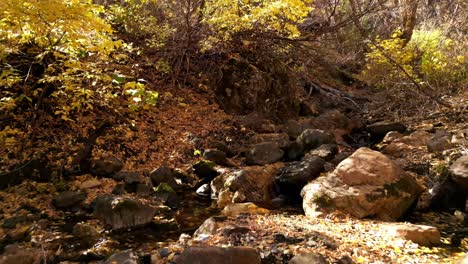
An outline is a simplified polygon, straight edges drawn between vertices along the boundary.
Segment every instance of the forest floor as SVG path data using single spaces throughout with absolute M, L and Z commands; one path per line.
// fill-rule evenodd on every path
M 282 210 L 272 210 L 270 214 L 242 215 L 227 222 L 237 226 L 245 226 L 250 230 L 248 235 L 240 237 L 218 237 L 201 243 L 221 246 L 232 245 L 250 246 L 260 251 L 265 263 L 286 263 L 294 254 L 313 251 L 323 254 L 333 263 L 348 255 L 355 263 L 454 263 L 468 252 L 468 240 L 464 239 L 459 246 L 452 246 L 449 239 L 450 231 L 459 224 L 453 214 L 428 212 L 416 214 L 411 223 L 425 224 L 437 227 L 443 233 L 440 247 L 425 247 L 393 236 L 384 231 L 385 222 L 365 219 L 356 219 L 342 214 L 332 214 L 325 218 L 307 218 L 299 208 L 286 208 Z M 95 259 L 126 248 L 132 248 L 140 254 L 159 254 L 162 249 L 169 249 L 169 253 L 161 261 L 168 261 L 187 243 L 177 239 L 181 233 L 191 234 L 204 220 L 219 211 L 208 201 L 188 194 L 181 207 L 191 210 L 178 213 L 178 229 L 163 229 L 161 225 L 144 227 L 139 230 L 130 230 L 116 234 L 97 227 L 103 238 L 91 248 L 80 248 L 75 244 L 70 224 L 85 221 L 99 226 L 97 220 L 91 219 L 85 210 L 65 211 L 57 210 L 52 204 L 52 200 L 62 187 L 55 183 L 41 183 L 26 181 L 21 184 L 0 191 L 0 237 L 4 245 L 15 243 L 25 248 L 39 248 L 47 255 L 74 260 L 85 252 L 93 252 Z M 156 108 L 129 126 L 116 127 L 98 139 L 94 156 L 114 156 L 125 161 L 124 170 L 148 171 L 165 164 L 177 168 L 188 169 L 199 157 L 195 151 L 205 149 L 211 140 L 222 140 L 239 144 L 256 132 L 244 125 L 241 117 L 226 114 L 206 91 L 160 88 L 161 98 Z M 457 97 L 458 102 L 457 111 L 451 113 L 444 109 L 434 112 L 432 117 L 416 116 L 402 120 L 413 128 L 425 127 L 424 120 L 431 124 L 442 123 L 448 127 L 458 127 L 456 116 L 466 112 L 466 102 Z M 84 181 L 99 180 L 99 187 L 86 190 L 87 196 L 83 208 L 91 207 L 92 200 L 100 194 L 110 193 L 117 183 L 113 178 L 97 178 L 91 175 L 82 175 L 63 183 L 69 190 L 77 190 Z M 318 243 L 307 239 L 316 233 L 322 236 Z M 365 116 L 377 115 L 383 110 L 374 109 Z M 13 218 L 15 222 L 11 226 L 8 221 Z M 240 163 L 234 156 L 233 163 Z M 169 218 L 167 225 L 172 226 Z

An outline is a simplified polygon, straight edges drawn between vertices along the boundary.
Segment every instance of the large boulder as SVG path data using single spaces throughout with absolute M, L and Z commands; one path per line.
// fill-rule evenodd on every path
M 129 228 L 149 223 L 152 221 L 156 211 L 156 208 L 143 201 L 127 197 L 120 197 L 118 196 L 105 194 L 97 197 L 94 202 L 94 216 L 102 221 L 107 225 L 109 225 L 115 230 L 125 228 Z
M 280 147 L 280 145 L 274 142 L 266 142 L 262 143 L 256 144 L 251 147 L 245 155 L 247 164 L 252 165 L 261 165 L 270 164 L 280 160 L 284 156 L 284 151 Z
M 279 171 L 275 178 L 275 185 L 279 193 L 283 194 L 293 200 L 296 200 L 296 198 L 300 198 L 300 193 L 303 187 L 310 181 L 318 177 L 324 169 L 325 160 L 314 156 L 310 156 L 299 162 L 292 162 L 287 165 Z
M 414 203 L 423 189 L 414 178 L 406 173 L 385 155 L 367 148 L 360 148 L 348 158 L 341 162 L 332 173 L 326 176 L 318 178 L 306 185 L 301 192 L 303 199 L 303 207 L 307 216 L 315 216 L 335 210 L 339 210 L 359 218 L 368 217 L 374 217 L 384 220 L 395 220 L 401 217 Z
M 456 160 L 450 167 L 449 169 L 452 179 L 458 184 L 467 192 L 468 192 L 468 155 L 465 155 Z
M 211 195 L 212 199 L 217 199 L 218 206 L 221 208 L 230 203 L 253 202 L 266 203 L 270 202 L 273 197 L 273 186 L 274 178 L 278 170 L 284 165 L 281 163 L 277 163 L 265 166 L 254 166 L 248 167 L 218 176 L 211 183 Z
M 247 247 L 228 247 L 226 248 L 210 246 L 205 246 L 203 247 L 191 247 L 187 248 L 184 252 L 175 259 L 175 264 L 217 264 L 221 263 L 226 264 L 261 264 L 261 259 L 259 253 L 255 249 Z

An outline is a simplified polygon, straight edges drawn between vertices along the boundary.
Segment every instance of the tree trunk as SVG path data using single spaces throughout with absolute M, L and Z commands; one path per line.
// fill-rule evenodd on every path
M 410 41 L 416 24 L 417 16 L 418 0 L 406 0 L 404 4 L 403 19 L 403 31 L 401 37 L 404 40 L 403 44 L 404 46 Z

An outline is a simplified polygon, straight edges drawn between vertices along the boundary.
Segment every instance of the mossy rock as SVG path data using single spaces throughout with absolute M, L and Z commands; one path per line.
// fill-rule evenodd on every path
M 175 193 L 175 190 L 167 183 L 163 183 L 159 184 L 155 189 L 155 192 L 158 193 Z
M 218 175 L 218 173 L 215 168 L 216 167 L 216 163 L 206 160 L 201 160 L 196 163 L 192 165 L 195 174 L 200 178 L 205 178 L 212 179 Z
M 313 202 L 322 208 L 332 208 L 333 206 L 333 202 L 331 198 L 324 194 L 320 195 L 316 194 L 313 198 Z

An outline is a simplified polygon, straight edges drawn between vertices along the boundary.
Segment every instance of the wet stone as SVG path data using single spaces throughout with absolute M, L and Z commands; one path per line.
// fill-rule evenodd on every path
M 95 199 L 94 216 L 102 221 L 106 224 L 111 226 L 115 230 L 117 229 L 128 228 L 146 224 L 151 222 L 155 214 L 156 210 L 153 206 L 136 199 L 125 197 L 121 197 L 113 195 L 101 195 Z

